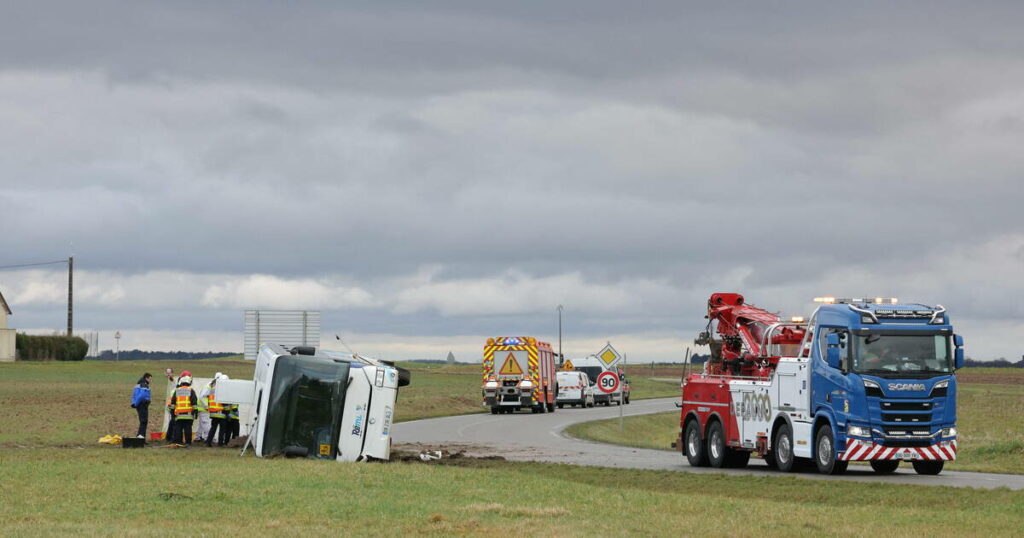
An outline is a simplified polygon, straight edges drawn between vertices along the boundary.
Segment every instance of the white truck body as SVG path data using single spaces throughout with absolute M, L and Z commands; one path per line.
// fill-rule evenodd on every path
M 218 400 L 225 403 L 253 404 L 255 411 L 251 422 L 252 436 L 251 442 L 258 457 L 264 457 L 276 453 L 350 461 L 387 460 L 390 456 L 390 433 L 399 383 L 399 370 L 391 365 L 366 357 L 307 348 L 296 354 L 274 344 L 260 346 L 253 381 L 227 383 L 218 389 Z

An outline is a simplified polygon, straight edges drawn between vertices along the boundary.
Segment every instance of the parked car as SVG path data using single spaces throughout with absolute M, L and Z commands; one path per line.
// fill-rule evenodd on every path
M 629 381 L 624 372 L 620 370 L 619 375 L 623 401 L 624 404 L 630 404 L 630 395 L 631 389 Z
M 594 388 L 589 379 L 586 373 L 578 371 L 561 371 L 557 373 L 557 381 L 558 391 L 556 399 L 556 405 L 561 408 L 568 404 L 574 407 L 578 405 L 582 407 L 594 407 L 595 403 L 594 392 Z

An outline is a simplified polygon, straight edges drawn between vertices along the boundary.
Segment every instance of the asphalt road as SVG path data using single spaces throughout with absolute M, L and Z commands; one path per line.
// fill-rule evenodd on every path
M 679 452 L 632 448 L 574 439 L 564 433 L 565 428 L 576 423 L 618 417 L 619 409 L 614 406 L 588 409 L 572 408 L 559 409 L 554 413 L 535 415 L 528 412 L 511 415 L 475 414 L 399 423 L 392 426 L 395 443 L 441 449 L 451 451 L 461 450 L 476 456 L 499 455 L 511 460 L 554 462 L 593 466 L 664 470 L 697 473 L 721 473 L 735 475 L 791 476 L 819 480 L 832 480 L 986 488 L 1006 487 L 1015 490 L 1024 490 L 1024 476 L 956 471 L 944 471 L 938 476 L 918 476 L 908 464 L 902 465 L 893 475 L 876 475 L 868 466 L 852 465 L 846 474 L 827 476 L 810 471 L 795 473 L 781 473 L 767 468 L 760 459 L 752 458 L 747 469 L 718 469 L 690 467 Z M 625 416 L 675 411 L 676 397 L 646 400 L 635 400 L 623 410 Z

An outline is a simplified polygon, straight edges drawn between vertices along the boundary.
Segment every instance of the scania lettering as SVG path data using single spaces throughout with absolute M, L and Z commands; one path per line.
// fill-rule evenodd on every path
M 811 459 L 822 474 L 844 473 L 850 461 L 867 461 L 877 473 L 893 473 L 902 461 L 910 461 L 917 474 L 938 474 L 957 454 L 956 401 L 957 383 L 954 372 L 963 365 L 963 338 L 954 331 L 944 307 L 900 303 L 895 299 L 871 298 L 848 299 L 820 298 L 821 304 L 806 323 L 802 318 L 787 319 L 747 304 L 741 294 L 716 293 L 709 298 L 706 329 L 695 342 L 710 347 L 711 355 L 702 372 L 687 375 L 682 390 L 680 433 L 676 444 L 692 466 L 744 467 L 753 453 L 781 471 L 795 470 L 797 459 Z

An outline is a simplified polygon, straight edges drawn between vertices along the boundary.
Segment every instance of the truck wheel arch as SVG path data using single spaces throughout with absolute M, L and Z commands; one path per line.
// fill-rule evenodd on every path
M 702 435 L 706 439 L 711 425 L 715 422 L 719 422 L 723 427 L 724 430 L 726 423 L 722 419 L 718 412 L 711 412 L 706 422 L 701 429 Z
M 772 424 L 770 431 L 768 433 L 768 445 L 769 449 L 773 448 L 772 444 L 774 440 L 776 432 L 780 426 L 784 424 L 789 426 L 791 432 L 794 431 L 790 417 L 784 412 L 780 412 L 776 417 Z
M 834 442 L 838 445 L 838 439 L 839 439 L 835 421 L 830 412 L 824 408 L 816 412 L 814 420 L 812 424 L 811 433 L 812 455 L 817 448 L 816 445 L 816 438 L 818 429 L 824 425 L 826 425 L 832 429 Z M 835 454 L 839 452 L 838 447 L 833 448 Z
M 691 410 L 687 414 L 682 424 L 682 430 L 685 431 L 686 426 L 689 422 L 693 421 L 698 424 L 698 433 L 699 431 L 703 440 L 706 425 L 701 425 L 700 418 L 696 412 Z

